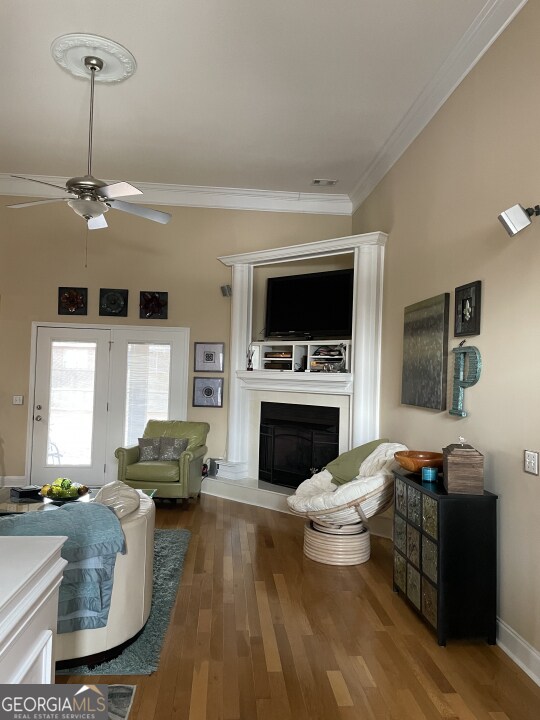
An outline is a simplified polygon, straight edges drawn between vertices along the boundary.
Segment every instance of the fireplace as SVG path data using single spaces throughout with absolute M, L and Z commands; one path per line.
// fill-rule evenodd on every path
M 338 407 L 318 406 L 267 402 L 262 402 L 259 441 L 259 479 L 278 485 L 294 488 L 339 455 L 339 419 L 340 411 Z

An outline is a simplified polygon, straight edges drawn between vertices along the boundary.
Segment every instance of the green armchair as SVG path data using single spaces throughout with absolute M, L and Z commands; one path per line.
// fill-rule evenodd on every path
M 207 452 L 206 438 L 210 428 L 209 423 L 169 420 L 165 421 L 149 420 L 143 434 L 143 438 L 186 438 L 188 442 L 187 447 L 181 454 L 178 460 L 156 460 L 140 461 L 139 446 L 116 449 L 115 455 L 118 460 L 118 479 L 131 487 L 139 489 L 156 489 L 155 497 L 162 498 L 185 499 L 200 495 L 202 479 L 202 466 L 204 457 Z

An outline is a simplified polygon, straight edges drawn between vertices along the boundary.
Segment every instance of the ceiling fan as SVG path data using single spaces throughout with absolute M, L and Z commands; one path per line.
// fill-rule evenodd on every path
M 58 202 L 66 202 L 79 215 L 85 219 L 89 230 L 100 229 L 108 227 L 104 214 L 110 209 L 114 209 L 164 224 L 168 223 L 171 218 L 170 214 L 154 210 L 150 208 L 125 202 L 119 198 L 143 194 L 140 190 L 126 182 L 120 182 L 109 184 L 92 176 L 93 111 L 94 107 L 94 91 L 95 75 L 103 69 L 104 63 L 99 56 L 89 55 L 82 58 L 85 68 L 90 74 L 90 106 L 87 175 L 79 177 L 74 177 L 67 180 L 65 187 L 33 178 L 16 175 L 12 177 L 39 183 L 53 187 L 68 193 L 70 198 L 66 197 L 19 203 L 7 207 L 17 209 L 43 204 Z

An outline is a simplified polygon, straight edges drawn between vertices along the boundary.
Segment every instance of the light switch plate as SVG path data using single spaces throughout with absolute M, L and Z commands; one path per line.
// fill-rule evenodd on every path
M 12 398 L 12 404 L 15 405 L 23 405 L 23 400 L 24 396 L 22 395 L 14 395 Z

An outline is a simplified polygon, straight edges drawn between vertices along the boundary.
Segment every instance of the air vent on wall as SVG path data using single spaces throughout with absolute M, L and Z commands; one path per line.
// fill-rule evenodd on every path
M 321 187 L 325 187 L 334 186 L 337 184 L 338 180 L 333 179 L 317 178 L 312 180 L 311 185 Z

